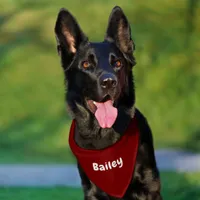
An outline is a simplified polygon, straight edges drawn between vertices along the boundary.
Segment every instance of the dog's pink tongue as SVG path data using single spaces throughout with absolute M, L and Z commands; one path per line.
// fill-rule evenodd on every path
M 108 128 L 112 127 L 112 126 L 114 123 L 117 117 L 117 110 L 114 106 L 113 108 L 112 101 L 110 100 L 103 103 L 100 103 L 96 102 L 97 109 L 95 113 L 95 116 L 98 121 L 100 126 L 103 128 Z

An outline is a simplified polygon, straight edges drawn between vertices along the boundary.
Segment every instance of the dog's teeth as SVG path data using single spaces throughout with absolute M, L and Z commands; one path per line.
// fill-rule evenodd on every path
M 97 102 L 93 101 L 93 104 L 96 105 L 96 103 Z

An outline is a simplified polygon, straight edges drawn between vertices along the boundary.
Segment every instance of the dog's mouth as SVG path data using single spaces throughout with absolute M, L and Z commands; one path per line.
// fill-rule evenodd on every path
M 107 95 L 99 102 L 94 101 L 92 100 L 86 100 L 87 104 L 87 105 L 89 109 L 95 116 L 99 124 L 102 128 L 111 128 L 115 121 L 117 117 L 117 109 L 113 106 L 114 102 L 109 95 Z
M 114 101 L 114 99 L 113 101 L 109 95 L 106 95 L 102 100 L 98 102 L 93 100 L 86 100 L 87 102 L 88 107 L 90 111 L 91 111 L 94 115 L 97 110 L 97 107 L 102 104 L 103 104 L 108 101 L 111 101 L 113 105 Z

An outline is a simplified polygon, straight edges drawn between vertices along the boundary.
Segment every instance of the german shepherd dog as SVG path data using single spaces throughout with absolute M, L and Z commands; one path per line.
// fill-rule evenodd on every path
M 162 200 L 161 193 L 161 186 L 158 169 L 155 158 L 152 134 L 151 130 L 146 119 L 140 111 L 135 106 L 135 99 L 134 78 L 131 70 L 136 63 L 134 55 L 135 45 L 131 36 L 131 29 L 128 21 L 123 11 L 120 7 L 116 6 L 112 10 L 108 22 L 107 30 L 103 42 L 94 43 L 90 42 L 88 38 L 81 29 L 76 20 L 70 12 L 63 8 L 59 11 L 55 27 L 55 32 L 57 43 L 57 50 L 60 57 L 65 77 L 66 93 L 66 99 L 67 105 L 73 117 L 77 123 L 75 131 L 75 141 L 80 148 L 97 150 L 105 148 L 110 146 L 117 142 L 123 134 L 132 118 L 136 117 L 140 134 L 138 150 L 134 170 L 131 181 L 125 194 L 122 198 L 118 198 L 108 195 L 94 184 L 87 176 L 79 163 L 77 165 L 81 179 L 85 200 L 108 200 L 112 199 L 135 200 Z

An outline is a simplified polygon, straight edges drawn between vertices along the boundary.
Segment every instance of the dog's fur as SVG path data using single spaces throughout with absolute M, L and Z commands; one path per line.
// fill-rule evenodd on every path
M 66 90 L 66 98 L 67 104 L 73 116 L 77 120 L 77 125 L 75 133 L 75 141 L 80 147 L 88 149 L 101 149 L 109 146 L 115 143 L 125 131 L 131 119 L 135 116 L 138 122 L 140 133 L 140 140 L 134 173 L 130 184 L 126 193 L 122 199 L 125 200 L 161 200 L 159 172 L 157 168 L 155 159 L 152 135 L 150 128 L 145 118 L 138 109 L 134 108 L 135 100 L 134 79 L 132 73 L 132 68 L 136 63 L 133 54 L 135 47 L 131 37 L 131 29 L 127 19 L 121 8 L 116 6 L 111 12 L 105 37 L 103 42 L 95 43 L 91 43 L 80 28 L 76 20 L 68 10 L 61 9 L 58 15 L 55 28 L 57 43 L 57 49 L 60 56 L 65 76 Z M 114 125 L 110 128 L 101 128 L 98 123 L 91 108 L 87 103 L 88 99 L 99 102 L 103 102 L 108 98 L 112 99 L 118 111 L 118 115 Z M 110 196 L 102 191 L 90 181 L 78 163 L 78 167 L 83 187 L 85 200 L 98 200 L 119 199 Z M 101 87 L 101 76 L 106 73 L 118 82 L 116 87 L 105 90 Z M 89 62 L 89 67 L 83 68 L 83 61 Z M 121 66 L 119 68 L 115 65 L 116 60 L 120 60 Z

